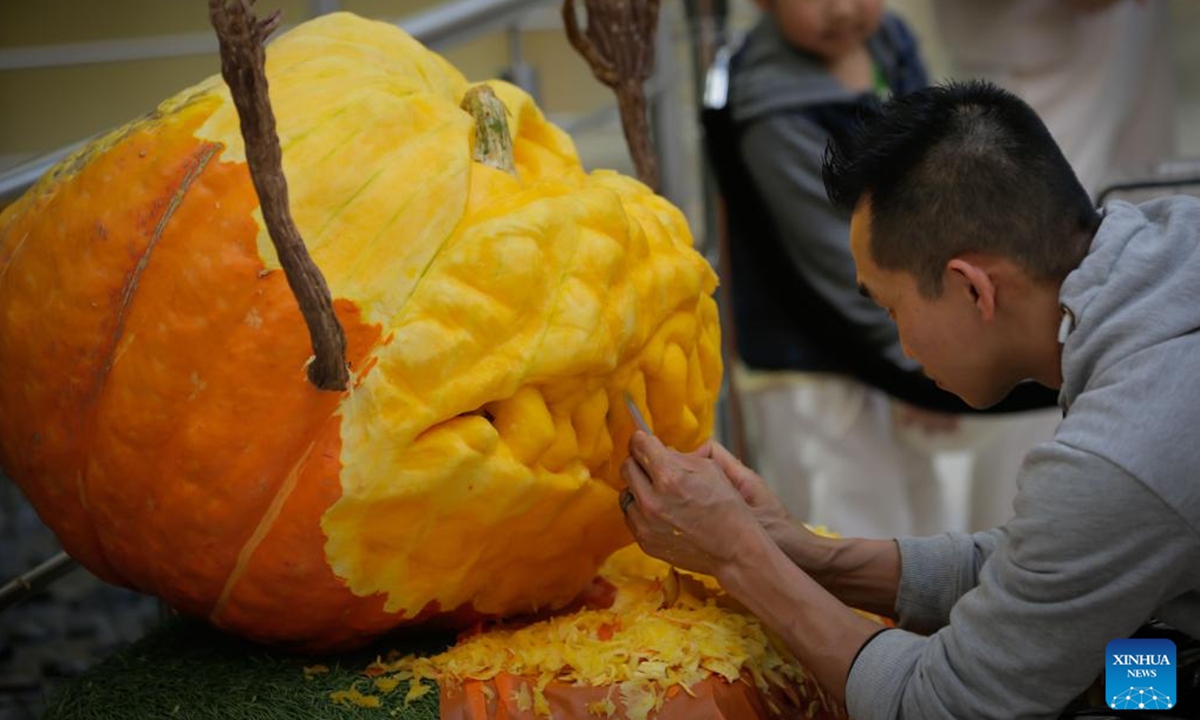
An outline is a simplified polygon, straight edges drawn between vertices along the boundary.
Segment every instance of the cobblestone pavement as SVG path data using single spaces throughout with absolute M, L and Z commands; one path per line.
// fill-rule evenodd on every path
M 106 584 L 81 568 L 76 568 L 40 593 L 15 606 L 0 611 L 0 720 L 32 720 L 40 715 L 56 685 L 74 676 L 145 634 L 159 620 L 159 605 L 153 598 Z M 0 474 L 0 585 L 56 555 L 62 548 L 9 479 Z

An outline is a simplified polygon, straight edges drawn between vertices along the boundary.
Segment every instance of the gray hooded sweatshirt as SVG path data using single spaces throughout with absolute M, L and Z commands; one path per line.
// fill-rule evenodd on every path
M 1129 636 L 1154 617 L 1194 637 L 1200 637 L 1200 199 L 1173 196 L 1136 206 L 1120 202 L 1110 204 L 1085 260 L 1063 282 L 1059 300 L 1069 314 L 1063 328 L 1061 404 L 1066 414 L 1052 442 L 1040 445 L 1028 455 L 1019 475 L 1014 517 L 1002 528 L 982 533 L 899 539 L 902 575 L 896 606 L 901 629 L 882 633 L 864 647 L 852 668 L 847 685 L 847 709 L 856 720 L 971 718 L 1054 718 L 1103 672 L 1107 642 Z

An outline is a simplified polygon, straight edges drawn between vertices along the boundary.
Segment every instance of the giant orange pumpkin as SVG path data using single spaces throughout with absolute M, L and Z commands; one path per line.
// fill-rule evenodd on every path
M 569 139 L 515 86 L 492 83 L 510 111 L 517 176 L 473 161 L 474 120 L 458 107 L 469 85 L 454 68 L 391 25 L 336 13 L 302 25 L 269 45 L 267 68 L 296 224 L 329 286 L 347 338 L 352 387 L 344 392 L 319 391 L 305 379 L 310 340 L 260 217 L 229 92 L 219 77 L 210 78 L 66 160 L 0 216 L 0 462 L 75 558 L 107 580 L 161 596 L 174 607 L 251 637 L 320 649 L 350 646 L 400 624 L 532 611 L 562 605 L 581 589 L 610 551 L 630 541 L 615 500 L 631 422 L 620 397 L 630 391 L 664 441 L 688 449 L 709 436 L 720 373 L 714 273 L 694 249 L 682 213 L 639 183 L 612 172 L 584 173 Z

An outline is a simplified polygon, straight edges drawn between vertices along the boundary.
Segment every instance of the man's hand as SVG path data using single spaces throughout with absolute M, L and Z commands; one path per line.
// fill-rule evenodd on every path
M 792 517 L 783 504 L 760 476 L 744 464 L 719 443 L 709 440 L 688 456 L 703 459 L 712 459 L 749 507 L 753 516 L 775 544 L 779 546 L 792 561 L 806 571 L 819 577 L 825 574 L 830 559 L 831 545 Z
M 793 520 L 783 504 L 769 488 L 761 477 L 745 465 L 723 446 L 711 440 L 701 447 L 717 465 L 750 508 L 753 514 L 762 526 L 770 532 L 774 529 L 791 524 Z
M 788 521 L 786 513 L 757 476 L 716 444 L 686 455 L 665 447 L 654 437 L 638 430 L 630 440 L 630 458 L 621 466 L 622 473 L 629 487 L 621 502 L 626 521 L 643 550 L 678 567 L 714 576 L 725 590 L 779 636 L 837 702 L 844 702 L 846 680 L 856 653 L 881 627 L 856 614 L 784 554 L 760 524 L 760 517 L 770 524 Z M 850 553 L 856 566 L 843 576 L 857 590 L 890 582 L 893 589 L 877 600 L 894 603 L 896 578 L 861 577 L 862 570 L 871 575 L 875 568 L 868 553 Z M 898 569 L 898 555 L 891 542 L 886 543 L 896 557 L 892 565 Z M 789 523 L 815 540 L 799 524 Z
M 627 523 L 641 547 L 649 554 L 688 570 L 712 575 L 737 560 L 740 549 L 747 543 L 770 543 L 748 501 L 741 495 L 734 479 L 728 476 L 713 455 L 716 447 L 707 445 L 688 455 L 663 446 L 657 439 L 642 432 L 636 432 L 630 442 L 631 457 L 622 465 L 621 471 L 634 501 L 623 503 Z

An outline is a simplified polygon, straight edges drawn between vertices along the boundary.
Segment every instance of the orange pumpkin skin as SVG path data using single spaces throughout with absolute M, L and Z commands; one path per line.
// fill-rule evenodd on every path
M 566 604 L 612 550 L 630 541 L 614 500 L 631 425 L 618 400 L 630 389 L 666 442 L 688 449 L 708 437 L 720 371 L 712 272 L 693 250 L 679 212 L 631 180 L 581 171 L 568 141 L 514 88 L 499 89 L 514 115 L 518 179 L 470 161 L 471 119 L 455 109 L 467 85 L 454 71 L 393 27 L 339 14 L 302 26 L 268 48 L 268 68 L 297 224 L 329 284 L 346 337 L 353 387 L 345 393 L 321 392 L 306 381 L 304 367 L 312 351 L 302 317 L 265 237 L 225 87 L 211 79 L 71 158 L 0 216 L 0 357 L 7 379 L 0 387 L 0 465 L 17 482 L 72 556 L 106 580 L 161 596 L 175 608 L 249 637 L 320 651 L 354 646 L 401 624 L 423 621 L 460 624 L 475 616 L 526 612 Z M 335 98 L 341 85 L 345 102 L 308 121 L 314 91 Z M 321 147 L 340 130 L 336 152 Z M 371 120 L 381 104 L 396 114 Z

